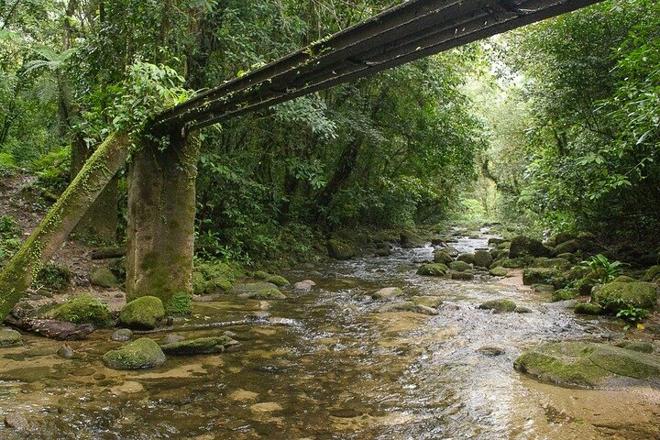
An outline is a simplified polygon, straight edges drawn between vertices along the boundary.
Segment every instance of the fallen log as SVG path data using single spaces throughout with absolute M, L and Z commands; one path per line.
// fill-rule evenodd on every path
M 106 259 L 119 258 L 125 256 L 126 252 L 126 247 L 121 247 L 116 246 L 114 247 L 105 247 L 93 249 L 90 254 L 91 260 L 101 260 Z
M 19 318 L 10 313 L 5 319 L 4 323 L 20 330 L 27 332 L 36 334 L 47 338 L 59 340 L 82 340 L 88 338 L 86 337 L 96 329 L 92 324 L 79 324 L 49 319 Z
M 50 260 L 98 196 L 128 159 L 130 152 L 129 136 L 121 132 L 110 135 L 96 150 L 54 205 L 49 210 L 44 218 L 31 234 L 0 274 L 0 321 L 4 319 L 25 293 L 43 264 Z

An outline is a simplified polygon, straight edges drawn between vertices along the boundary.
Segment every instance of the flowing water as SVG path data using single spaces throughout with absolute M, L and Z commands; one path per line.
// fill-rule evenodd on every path
M 308 293 L 287 292 L 289 299 L 280 301 L 227 300 L 195 304 L 195 315 L 182 325 L 238 320 L 244 323 L 225 328 L 177 332 L 187 336 L 206 336 L 231 330 L 242 344 L 237 350 L 219 355 L 170 358 L 162 368 L 137 372 L 120 372 L 104 368 L 99 356 L 119 344 L 110 341 L 110 331 L 96 331 L 90 340 L 71 343 L 77 357 L 66 361 L 55 354 L 61 343 L 28 336 L 24 347 L 4 349 L 0 361 L 0 415 L 23 413 L 33 426 L 28 436 L 0 426 L 0 438 L 95 439 L 561 439 L 620 438 L 645 439 L 658 431 L 658 390 L 642 388 L 602 391 L 570 390 L 537 383 L 512 370 L 513 362 L 522 349 L 539 342 L 561 339 L 606 339 L 616 335 L 606 321 L 576 318 L 564 303 L 553 303 L 521 286 L 519 277 L 501 279 L 479 274 L 472 282 L 416 276 L 419 262 L 432 259 L 432 246 L 413 249 L 395 249 L 390 257 L 368 257 L 285 274 L 293 281 L 312 278 L 318 285 Z M 393 286 L 401 287 L 407 296 L 428 296 L 443 300 L 435 316 L 406 312 L 378 312 L 385 302 L 370 299 L 376 289 Z M 482 301 L 507 297 L 530 309 L 531 313 L 494 314 L 476 308 Z M 480 238 L 461 238 L 453 245 L 462 252 L 488 247 L 486 230 Z M 502 355 L 490 356 L 478 350 L 484 346 L 503 349 Z

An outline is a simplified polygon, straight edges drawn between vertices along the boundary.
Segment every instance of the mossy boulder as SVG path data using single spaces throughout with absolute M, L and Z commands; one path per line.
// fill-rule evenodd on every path
M 574 311 L 576 314 L 589 315 L 598 315 L 602 314 L 603 310 L 599 304 L 593 303 L 586 303 L 582 302 L 575 305 Z
M 434 308 L 418 303 L 411 301 L 403 301 L 387 304 L 381 307 L 376 311 L 380 313 L 395 312 L 409 312 L 422 314 L 429 315 L 437 315 L 438 311 Z
M 571 266 L 571 262 L 565 259 L 557 257 L 558 258 L 539 257 L 534 259 L 533 264 L 534 267 L 554 268 L 562 270 L 566 270 Z
M 442 276 L 446 275 L 449 269 L 445 264 L 439 263 L 431 263 L 422 265 L 418 270 L 417 274 L 421 275 L 430 276 Z
M 400 288 L 396 287 L 389 287 L 387 288 L 382 288 L 375 292 L 372 296 L 375 299 L 384 300 L 388 300 L 402 295 L 404 291 Z
M 534 284 L 532 287 L 535 292 L 543 294 L 550 294 L 554 293 L 555 289 L 553 285 L 545 284 Z
M 17 331 L 12 329 L 6 328 L 0 328 L 0 347 L 9 347 L 21 345 L 23 344 L 22 335 Z
M 649 268 L 645 273 L 642 278 L 643 281 L 651 282 L 655 282 L 660 281 L 660 265 L 654 265 Z
M 628 307 L 635 307 L 652 310 L 656 307 L 658 292 L 658 286 L 654 283 L 634 281 L 635 282 L 611 282 L 603 285 L 599 285 L 594 288 L 592 292 L 592 296 L 593 300 L 601 305 L 607 311 L 613 313 Z
M 103 362 L 109 368 L 120 370 L 135 370 L 153 368 L 162 365 L 166 359 L 165 355 L 159 345 L 151 339 L 147 338 L 140 338 L 123 346 L 118 349 L 109 351 L 103 355 Z
M 450 271 L 449 276 L 450 278 L 454 280 L 458 280 L 469 281 L 474 280 L 474 274 L 469 272 L 463 271 L 465 272 Z
M 410 248 L 421 247 L 425 245 L 427 241 L 417 233 L 412 231 L 404 231 L 400 233 L 400 242 L 402 247 L 406 248 Z
M 653 353 L 655 350 L 653 343 L 645 341 L 624 341 L 615 345 L 619 347 L 634 351 L 645 353 Z
M 508 274 L 508 270 L 503 267 L 499 266 L 493 268 L 489 270 L 489 274 L 492 276 L 501 277 L 506 277 Z
M 274 284 L 279 287 L 289 286 L 290 282 L 284 277 L 279 275 L 273 274 L 263 271 L 257 271 L 254 273 L 254 277 L 261 280 Z
M 129 328 L 140 329 L 154 329 L 157 325 L 165 316 L 165 309 L 163 303 L 159 298 L 152 296 L 142 296 L 126 304 L 119 314 L 119 323 Z
M 356 256 L 357 252 L 355 248 L 350 244 L 344 241 L 336 239 L 331 239 L 327 241 L 327 246 L 328 254 L 333 258 L 339 260 L 347 260 L 352 258 Z
M 109 268 L 105 267 L 100 267 L 95 269 L 90 273 L 89 280 L 91 284 L 97 286 L 107 288 L 111 288 L 119 286 L 119 281 L 115 275 Z
M 434 262 L 437 263 L 450 264 L 453 260 L 453 259 L 447 251 L 442 249 L 439 249 L 434 251 Z
M 543 284 L 547 284 L 554 285 L 555 279 L 559 276 L 559 272 L 555 268 L 549 267 L 533 267 L 531 268 L 527 268 L 523 270 L 523 284 L 526 285 Z
M 252 283 L 247 283 L 234 285 L 232 292 L 243 298 L 268 300 L 275 299 L 285 299 L 286 297 L 278 288 L 276 285 L 268 282 L 256 282 Z
M 620 275 L 613 279 L 612 282 L 632 282 L 636 281 L 635 279 L 629 276 L 624 275 Z
M 479 250 L 474 253 L 474 265 L 478 267 L 489 268 L 493 261 L 493 259 L 489 251 L 483 250 Z
M 471 265 L 475 262 L 474 254 L 470 253 L 462 253 L 457 257 L 457 261 L 464 262 Z
M 560 232 L 551 237 L 548 243 L 553 246 L 557 246 L 558 245 L 574 239 L 576 238 L 576 234 L 571 232 Z
M 98 327 L 105 327 L 111 325 L 113 321 L 111 314 L 106 304 L 105 304 L 98 299 L 88 294 L 83 294 L 73 298 L 65 303 L 56 307 L 48 314 L 54 319 L 70 322 L 77 324 L 92 324 Z
M 555 246 L 554 250 L 554 254 L 557 255 L 564 254 L 568 253 L 573 254 L 580 251 L 581 248 L 580 243 L 577 239 L 570 239 Z
M 162 345 L 161 348 L 163 352 L 169 355 L 186 355 L 209 354 L 225 352 L 229 347 L 240 345 L 237 341 L 227 336 L 223 336 L 198 338 L 189 340 L 184 340 Z
M 501 266 L 507 268 L 523 268 L 533 263 L 533 258 L 528 256 L 512 258 L 504 258 L 500 259 L 492 264 L 496 266 Z
M 454 271 L 459 272 L 470 270 L 473 267 L 468 263 L 467 262 L 460 260 L 456 260 L 458 261 L 454 261 L 449 264 L 449 268 Z
M 499 313 L 514 312 L 517 306 L 515 302 L 507 299 L 499 299 L 497 300 L 493 300 L 487 301 L 478 306 L 479 309 L 486 310 L 491 310 L 495 313 Z
M 410 298 L 413 303 L 426 306 L 426 307 L 437 308 L 442 305 L 443 301 L 440 297 L 434 296 L 414 296 Z
M 512 239 L 509 251 L 509 258 L 515 258 L 524 256 L 541 257 L 548 257 L 552 255 L 552 250 L 544 245 L 541 241 L 523 236 L 518 236 Z
M 528 374 L 541 381 L 553 383 L 562 386 L 574 387 L 574 386 L 591 388 L 631 382 L 640 382 L 654 384 L 660 383 L 660 357 L 652 354 L 642 353 L 602 344 L 583 342 L 560 342 L 543 344 L 525 352 L 515 361 L 514 366 L 518 371 Z

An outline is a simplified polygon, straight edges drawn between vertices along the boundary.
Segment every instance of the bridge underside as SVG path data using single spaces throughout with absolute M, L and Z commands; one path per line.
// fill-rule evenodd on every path
M 360 78 L 487 37 L 587 6 L 601 0 L 410 0 L 345 30 L 319 41 L 254 71 L 209 90 L 158 116 L 152 125 L 154 133 L 163 133 L 184 127 L 195 129 L 205 127 L 229 118 L 260 110 L 307 94 L 316 92 Z

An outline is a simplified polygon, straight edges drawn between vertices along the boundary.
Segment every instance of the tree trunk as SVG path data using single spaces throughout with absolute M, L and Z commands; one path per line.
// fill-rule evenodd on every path
M 51 258 L 99 195 L 121 167 L 126 163 L 129 153 L 129 137 L 122 133 L 116 133 L 111 135 L 100 145 L 65 191 L 51 208 L 41 222 L 0 274 L 0 321 L 4 319 L 30 286 L 33 278 L 38 272 L 42 265 Z
M 118 189 L 118 176 L 115 175 L 105 188 L 77 226 L 74 232 L 75 236 L 84 240 L 109 244 L 115 242 L 117 237 L 119 192 Z M 76 175 L 83 166 L 93 151 L 88 148 L 78 135 L 72 144 L 71 157 L 71 166 L 72 178 Z
M 196 202 L 195 191 L 196 167 L 199 150 L 199 143 L 196 137 L 179 133 L 171 135 L 169 146 L 162 152 L 154 145 L 146 146 L 136 155 L 129 168 L 128 205 L 127 279 L 126 284 L 128 300 L 147 295 L 159 297 L 171 312 L 182 313 L 186 310 L 173 310 L 172 297 L 178 294 L 190 295 L 192 291 L 192 263 L 194 248 L 194 225 Z

